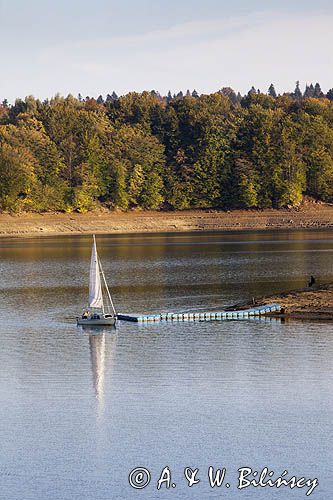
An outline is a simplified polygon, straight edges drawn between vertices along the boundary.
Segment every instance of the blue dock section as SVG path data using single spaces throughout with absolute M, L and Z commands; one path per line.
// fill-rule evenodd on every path
M 278 304 L 269 304 L 245 310 L 240 310 L 216 312 L 217 311 L 207 312 L 196 312 L 174 313 L 165 313 L 150 315 L 140 315 L 118 314 L 117 317 L 118 320 L 141 323 L 151 322 L 174 321 L 172 322 L 191 321 L 211 321 L 234 320 L 248 319 L 254 317 L 266 316 L 272 313 L 279 312 L 282 307 Z

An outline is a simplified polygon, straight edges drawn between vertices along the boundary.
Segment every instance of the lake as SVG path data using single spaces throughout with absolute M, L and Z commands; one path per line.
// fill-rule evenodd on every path
M 0 497 L 9 500 L 90 500 L 171 498 L 176 499 L 305 499 L 307 488 L 238 488 L 238 468 L 249 467 L 259 472 L 266 466 L 278 476 L 286 469 L 290 476 L 318 478 L 319 484 L 310 497 L 326 500 L 332 496 L 333 331 L 331 323 L 269 320 L 148 324 L 118 323 L 116 329 L 84 331 L 76 326 L 75 319 L 86 303 L 91 245 L 90 236 L 60 236 L 25 239 L 0 239 Z M 151 234 L 97 236 L 97 244 L 117 310 L 124 313 L 145 313 L 217 309 L 258 296 L 304 286 L 312 273 L 320 281 L 333 281 L 333 233 L 329 231 L 271 231 L 266 232 Z M 151 472 L 151 483 L 141 490 L 129 486 L 129 471 L 143 466 Z M 207 471 L 209 466 L 226 470 L 226 482 L 220 487 L 210 488 Z M 157 482 L 164 466 L 169 466 L 175 487 L 156 489 Z M 184 474 L 185 467 L 198 468 L 199 483 L 189 488 Z

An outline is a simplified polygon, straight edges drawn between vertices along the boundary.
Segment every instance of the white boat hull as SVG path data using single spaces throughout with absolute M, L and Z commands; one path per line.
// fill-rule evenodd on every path
M 115 325 L 116 321 L 116 317 L 110 317 L 108 318 L 101 318 L 97 319 L 89 318 L 77 318 L 77 325 L 82 326 L 110 326 Z

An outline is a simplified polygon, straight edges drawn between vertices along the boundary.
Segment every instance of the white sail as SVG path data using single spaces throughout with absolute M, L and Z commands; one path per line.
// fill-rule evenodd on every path
M 99 263 L 96 246 L 95 236 L 93 242 L 91 259 L 90 270 L 89 296 L 89 307 L 98 308 L 103 308 L 103 299 L 101 281 Z

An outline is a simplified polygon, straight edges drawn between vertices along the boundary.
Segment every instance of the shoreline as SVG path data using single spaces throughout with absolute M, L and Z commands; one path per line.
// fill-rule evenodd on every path
M 298 209 L 285 209 L 245 210 L 222 211 L 211 209 L 192 210 L 167 212 L 157 211 L 109 211 L 104 209 L 83 214 L 73 213 L 49 213 L 37 214 L 33 213 L 15 214 L 0 214 L 0 237 L 21 237 L 66 235 L 93 234 L 115 234 L 138 233 L 216 231 L 265 230 L 288 229 L 333 229 L 333 205 L 317 203 L 312 203 Z
M 311 320 L 333 320 L 333 283 L 327 283 L 323 284 L 319 284 L 309 287 L 288 291 L 273 295 L 255 298 L 255 306 L 265 305 L 271 303 L 277 303 L 282 307 L 281 312 L 268 314 L 266 316 L 284 319 Z M 253 302 L 242 303 L 226 309 L 229 310 L 235 310 L 253 307 Z

